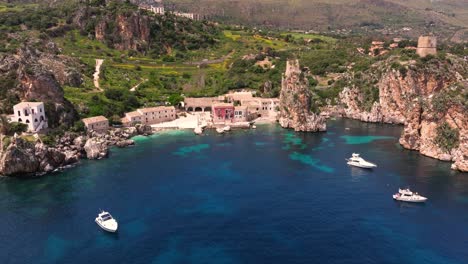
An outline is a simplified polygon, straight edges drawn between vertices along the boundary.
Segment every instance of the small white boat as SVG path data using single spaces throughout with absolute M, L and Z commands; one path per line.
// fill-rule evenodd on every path
M 229 126 L 225 126 L 223 129 L 224 132 L 227 132 L 231 130 L 231 127 Z
M 411 191 L 407 188 L 408 189 L 399 189 L 399 192 L 393 195 L 393 199 L 400 201 L 418 203 L 426 202 L 427 198 L 420 195 Z
M 255 129 L 257 128 L 255 125 L 251 125 L 253 126 L 250 128 Z
M 346 160 L 348 161 L 347 164 L 349 165 L 358 167 L 363 168 L 373 168 L 377 167 L 377 165 L 373 163 L 367 161 L 362 158 L 359 154 L 355 153 L 353 153 L 351 158 Z
M 225 132 L 223 128 L 216 128 L 217 133 L 221 134 Z
M 110 213 L 105 211 L 101 211 L 96 218 L 95 221 L 100 227 L 106 231 L 111 232 L 116 232 L 118 228 L 118 224 L 116 220 L 112 217 Z

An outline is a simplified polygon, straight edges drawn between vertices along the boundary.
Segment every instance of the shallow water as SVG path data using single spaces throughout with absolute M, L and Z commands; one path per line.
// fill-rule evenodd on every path
M 349 120 L 329 121 L 327 133 L 307 134 L 284 130 L 274 125 L 258 126 L 258 130 L 238 131 L 223 135 L 212 134 L 196 137 L 189 131 L 167 132 L 147 138 L 137 137 L 137 146 L 127 149 L 113 149 L 110 159 L 99 161 L 82 161 L 80 165 L 64 172 L 28 180 L 0 178 L 0 263 L 468 263 L 468 174 L 450 171 L 450 164 L 431 159 L 401 148 L 398 144 L 401 126 L 367 124 Z M 408 186 L 430 198 L 426 205 L 403 204 L 393 201 L 391 196 L 398 188 Z M 100 208 L 108 210 L 118 219 L 120 227 L 118 235 L 102 232 L 93 221 Z M 356 151 L 380 166 L 372 171 L 348 167 L 344 160 Z

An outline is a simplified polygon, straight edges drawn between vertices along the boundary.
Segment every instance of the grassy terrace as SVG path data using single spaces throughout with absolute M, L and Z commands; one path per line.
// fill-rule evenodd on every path
M 151 105 L 167 101 L 170 96 L 180 94 L 191 96 L 212 96 L 220 94 L 234 88 L 251 88 L 258 89 L 267 81 L 273 81 L 275 90 L 279 90 L 281 75 L 284 70 L 285 60 L 293 53 L 304 61 L 305 65 L 315 63 L 314 58 L 328 59 L 336 44 L 336 40 L 330 37 L 318 35 L 291 33 L 286 32 L 272 36 L 263 36 L 255 32 L 229 29 L 222 32 L 217 38 L 217 44 L 211 48 L 187 51 L 183 52 L 175 51 L 169 54 L 155 58 L 144 54 L 112 49 L 100 42 L 81 35 L 76 31 L 67 32 L 67 36 L 55 39 L 65 54 L 79 59 L 89 67 L 88 72 L 82 87 L 64 87 L 65 95 L 71 102 L 86 109 L 82 111 L 83 116 L 120 114 L 132 108 L 128 103 L 115 101 L 106 97 L 106 91 L 119 89 L 129 97 L 136 98 L 138 105 Z M 277 51 L 272 62 L 276 69 L 258 69 L 254 62 L 243 63 L 242 58 L 246 55 L 258 55 L 261 51 L 270 50 Z M 100 77 L 100 85 L 104 92 L 95 89 L 92 79 L 96 59 L 104 59 Z M 313 43 L 306 43 L 302 40 L 310 38 L 320 40 Z M 284 36 L 290 34 L 295 39 L 285 40 Z M 129 91 L 138 85 L 135 92 Z

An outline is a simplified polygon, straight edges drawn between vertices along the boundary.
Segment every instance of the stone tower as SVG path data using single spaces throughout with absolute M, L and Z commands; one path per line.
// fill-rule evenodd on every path
M 437 53 L 436 47 L 437 45 L 437 40 L 435 36 L 420 36 L 418 40 L 418 44 L 416 52 L 420 57 L 425 57 L 428 55 L 436 55 Z
M 280 103 L 279 123 L 284 128 L 291 128 L 297 131 L 306 131 L 311 132 L 326 131 L 326 122 L 325 118 L 310 111 L 311 105 L 312 95 L 308 85 L 308 81 L 301 69 L 298 60 L 288 60 L 285 73 L 282 79 L 282 86 L 280 94 Z

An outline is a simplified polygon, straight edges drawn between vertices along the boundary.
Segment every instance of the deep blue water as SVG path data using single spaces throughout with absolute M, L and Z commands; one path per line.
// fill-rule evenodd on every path
M 362 123 L 350 120 L 329 121 L 329 132 L 316 134 L 296 133 L 271 125 L 260 126 L 257 130 L 237 131 L 224 135 L 211 134 L 198 137 L 189 132 L 178 131 L 137 139 L 137 146 L 129 149 L 113 149 L 110 159 L 99 161 L 82 161 L 80 165 L 64 172 L 28 180 L 0 178 L 0 262 L 4 264 L 19 263 L 295 263 L 468 263 L 468 174 L 450 171 L 450 164 L 431 159 L 401 148 L 397 143 L 402 127 Z M 430 198 L 426 205 L 401 204 L 392 200 L 391 195 L 401 187 L 408 186 Z M 109 210 L 119 222 L 119 234 L 106 234 L 93 221 L 100 208 Z M 344 160 L 353 152 L 359 152 L 366 158 L 377 163 L 379 167 L 372 171 L 348 167 Z

